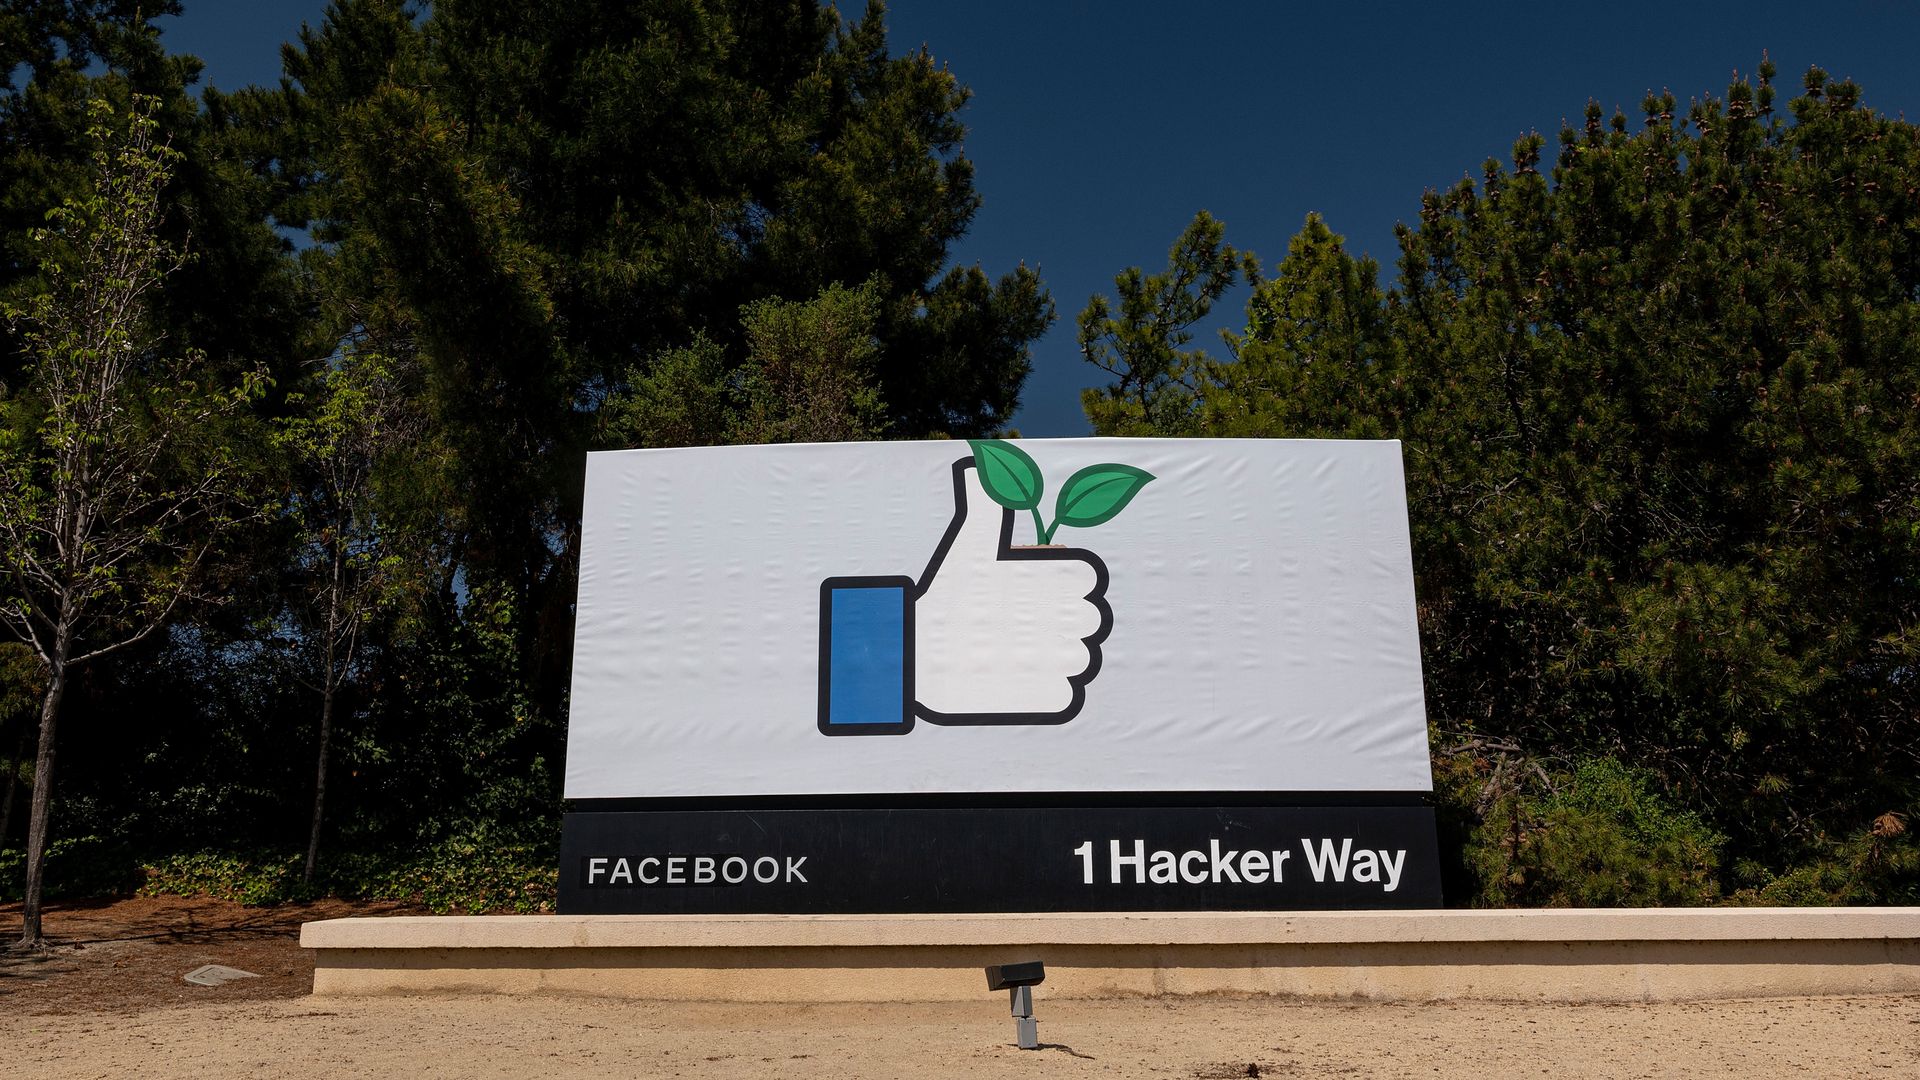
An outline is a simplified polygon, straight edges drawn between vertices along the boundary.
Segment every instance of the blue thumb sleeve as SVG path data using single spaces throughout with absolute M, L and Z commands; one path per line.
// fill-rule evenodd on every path
M 907 731 L 912 726 L 913 690 L 912 580 L 904 577 L 844 577 L 827 579 L 821 584 L 821 616 L 818 727 L 827 735 L 895 734 Z

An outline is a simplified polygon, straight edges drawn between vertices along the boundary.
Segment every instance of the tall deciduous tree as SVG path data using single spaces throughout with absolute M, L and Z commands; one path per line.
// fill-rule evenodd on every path
M 91 103 L 93 154 L 88 186 L 51 214 L 49 224 L 34 234 L 47 287 L 7 313 L 30 364 L 24 386 L 6 397 L 8 440 L 0 446 L 0 559 L 10 586 L 0 619 L 32 647 L 45 672 L 29 825 L 22 946 L 37 947 L 42 943 L 41 911 L 57 730 L 64 695 L 76 668 L 152 635 L 191 593 L 214 538 L 232 524 L 239 494 L 231 444 L 214 430 L 244 404 L 251 385 L 235 389 L 208 385 L 189 358 L 164 355 L 149 313 L 155 294 L 182 259 L 160 236 L 161 195 L 174 154 L 156 141 L 151 99 L 136 97 L 123 113 L 101 100 Z
M 313 688 L 320 700 L 313 801 L 302 880 L 312 879 L 320 847 L 337 700 L 362 653 L 369 621 L 405 589 L 409 564 L 395 547 L 402 542 L 378 507 L 380 473 L 424 437 L 424 425 L 396 360 L 350 347 L 324 363 L 310 381 L 310 390 L 289 397 L 300 410 L 282 421 L 276 439 L 291 461 L 296 479 L 287 513 L 298 528 L 294 556 L 301 617 L 296 636 L 311 654 L 305 668 L 316 672 Z

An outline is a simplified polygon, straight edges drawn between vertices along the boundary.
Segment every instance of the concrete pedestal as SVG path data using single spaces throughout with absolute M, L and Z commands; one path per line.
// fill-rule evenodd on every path
M 1588 1002 L 1920 992 L 1920 908 L 1718 909 L 1228 913 L 1076 913 L 952 915 L 572 916 L 406 917 L 332 920 L 305 925 L 300 943 L 316 952 L 316 995 L 440 992 L 575 993 L 639 998 L 744 1001 L 972 1000 L 984 995 L 983 967 L 1039 959 L 1048 965 L 1043 997 L 1104 997 L 1222 993 L 1407 1000 L 1463 998 Z

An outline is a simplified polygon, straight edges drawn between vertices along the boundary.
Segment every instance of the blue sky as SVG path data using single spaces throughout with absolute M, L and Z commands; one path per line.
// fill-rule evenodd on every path
M 1226 222 L 1229 240 L 1275 263 L 1308 212 L 1319 211 L 1354 250 L 1372 253 L 1392 270 L 1394 224 L 1415 214 L 1422 191 L 1451 184 L 1531 130 L 1551 136 L 1591 98 L 1634 115 L 1646 91 L 1669 89 L 1682 101 L 1723 90 L 1735 71 L 1750 73 L 1766 50 L 1777 63 L 1783 99 L 1794 94 L 1809 63 L 1862 84 L 1869 107 L 1920 118 L 1920 5 L 1904 1 L 1590 6 L 1542 3 L 1391 4 L 988 2 L 897 1 L 888 16 L 895 53 L 924 44 L 975 92 L 964 118 L 984 206 L 952 257 L 997 274 L 1022 261 L 1039 268 L 1060 310 L 1060 321 L 1038 345 L 1016 426 L 1028 437 L 1086 434 L 1078 393 L 1102 377 L 1078 356 L 1072 320 L 1093 292 L 1110 292 L 1113 275 L 1131 264 L 1159 269 L 1173 240 L 1197 209 L 1207 209 Z M 185 0 L 184 16 L 163 22 L 168 46 L 206 60 L 205 80 L 226 88 L 278 80 L 278 45 L 325 9 L 319 0 Z M 1234 325 L 1245 295 L 1224 302 L 1213 327 Z

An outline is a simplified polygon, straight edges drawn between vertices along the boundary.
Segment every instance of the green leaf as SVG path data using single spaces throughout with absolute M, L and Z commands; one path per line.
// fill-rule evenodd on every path
M 989 497 L 1001 506 L 1017 511 L 1032 510 L 1038 506 L 1043 492 L 1043 478 L 1039 468 L 1029 455 L 1011 443 L 999 440 L 968 440 L 985 490 Z
M 1055 526 L 1066 525 L 1083 528 L 1100 525 L 1118 515 L 1141 489 L 1156 477 L 1139 468 L 1122 464 L 1108 463 L 1089 466 L 1073 474 L 1062 487 L 1056 503 Z

